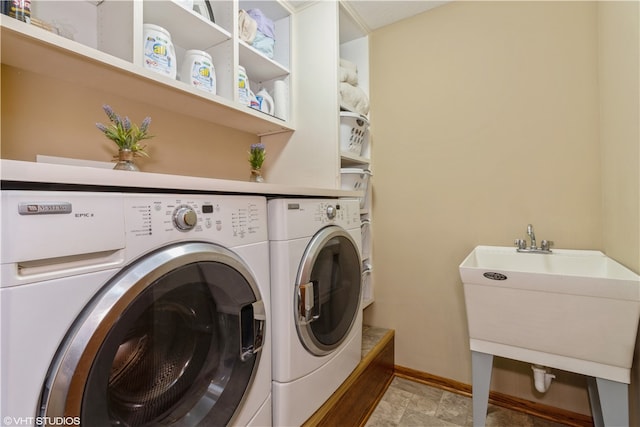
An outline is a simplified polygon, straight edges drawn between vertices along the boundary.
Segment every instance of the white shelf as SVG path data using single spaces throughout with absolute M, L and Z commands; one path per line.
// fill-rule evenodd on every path
M 116 170 L 94 167 L 59 164 L 28 162 L 3 159 L 0 162 L 0 177 L 4 183 L 6 188 L 11 187 L 12 183 L 31 183 L 35 188 L 40 184 L 60 184 L 77 186 L 120 187 L 143 189 L 155 189 L 179 191 L 192 191 L 261 194 L 275 196 L 332 197 L 358 197 L 361 192 L 334 189 L 330 188 L 302 187 L 265 183 L 258 183 L 164 174 L 141 172 L 135 172 L 135 180 L 131 174 Z
M 211 22 L 203 16 L 195 12 L 188 10 L 174 2 L 170 1 L 144 1 L 143 15 L 144 23 L 148 23 L 158 25 L 166 29 L 171 34 L 173 43 L 184 48 L 185 50 L 192 49 L 207 50 L 219 44 L 232 38 L 231 33 L 215 23 Z M 186 27 L 190 31 L 184 31 Z
M 352 11 L 348 3 L 339 0 L 339 10 L 338 14 L 339 24 L 339 57 L 350 61 L 356 64 L 358 71 L 358 85 L 368 96 L 369 92 L 369 51 L 368 30 Z M 373 268 L 374 262 L 371 256 L 371 241 L 372 232 L 369 231 L 368 241 L 363 243 L 363 250 L 365 244 L 369 246 L 363 252 L 363 298 L 361 306 L 363 310 L 370 306 L 375 301 L 374 288 L 374 279 Z M 340 161 L 341 167 L 352 167 L 366 169 L 370 169 L 371 159 L 371 140 L 367 141 L 361 156 L 351 152 L 340 150 Z M 372 192 L 371 178 L 369 179 L 365 197 L 365 205 L 361 210 L 361 219 L 366 218 L 372 225 L 371 214 Z
M 265 135 L 284 132 L 290 132 L 294 130 L 288 123 L 276 118 L 248 108 L 223 97 L 196 90 L 182 82 L 155 73 L 133 63 L 3 15 L 0 18 L 1 57 L 2 63 L 17 68 L 69 82 L 85 88 L 103 90 L 107 88 L 114 93 L 132 99 L 139 100 L 143 95 L 145 102 L 152 104 L 165 105 L 167 109 L 201 119 L 258 135 Z M 47 64 L 45 69 L 40 64 Z
M 290 73 L 288 69 L 266 56 L 251 46 L 240 40 L 239 45 L 239 61 L 240 65 L 244 66 L 251 81 L 262 82 L 282 77 L 286 77 Z
M 367 165 L 370 163 L 370 159 L 362 156 L 359 156 L 349 152 L 341 151 L 341 159 L 343 167 L 347 167 L 353 165 Z
M 267 16 L 274 21 L 277 21 L 292 15 L 292 10 L 282 3 L 275 0 L 255 0 L 251 1 L 245 0 L 239 0 L 239 7 L 244 10 L 259 9 Z

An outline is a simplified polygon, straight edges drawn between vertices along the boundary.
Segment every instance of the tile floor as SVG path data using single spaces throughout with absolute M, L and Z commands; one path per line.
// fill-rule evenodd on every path
M 432 427 L 443 426 L 472 427 L 472 407 L 470 398 L 399 377 L 395 377 L 390 386 L 367 422 L 365 427 L 394 427 L 399 426 Z M 558 427 L 562 425 L 556 423 L 511 410 L 489 404 L 488 414 L 486 422 L 487 427 Z

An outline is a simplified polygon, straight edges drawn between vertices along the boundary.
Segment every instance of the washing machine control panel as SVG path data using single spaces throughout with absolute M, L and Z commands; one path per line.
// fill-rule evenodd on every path
M 186 239 L 198 239 L 215 241 L 229 246 L 258 242 L 267 240 L 266 213 L 266 198 L 257 196 L 202 195 L 127 194 L 125 198 L 125 222 L 127 234 L 127 247 L 135 243 L 152 246 L 162 244 L 162 242 Z

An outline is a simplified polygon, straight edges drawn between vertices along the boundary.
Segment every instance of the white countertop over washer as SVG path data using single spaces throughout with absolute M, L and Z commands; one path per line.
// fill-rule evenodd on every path
M 259 194 L 269 196 L 307 196 L 330 197 L 361 197 L 363 192 L 327 188 L 311 187 L 300 187 L 277 184 L 248 182 L 197 177 L 141 172 L 130 172 L 82 166 L 77 166 L 21 161 L 2 159 L 0 174 L 2 181 L 24 182 L 46 184 L 63 184 L 93 186 L 108 186 L 147 189 L 161 189 L 181 191 L 195 191 L 246 194 Z M 136 173 L 135 180 L 131 180 L 131 173 Z

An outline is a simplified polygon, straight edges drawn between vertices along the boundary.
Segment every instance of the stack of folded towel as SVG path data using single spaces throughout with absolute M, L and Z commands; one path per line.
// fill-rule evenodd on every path
M 246 11 L 241 9 L 239 12 L 239 27 L 240 39 L 251 45 L 272 60 L 274 55 L 275 35 L 275 30 L 273 21 L 266 16 L 260 9 L 251 9 Z
M 366 94 L 358 85 L 357 66 L 353 63 L 344 59 L 340 59 L 339 77 L 340 81 L 340 105 L 341 109 L 358 113 L 363 115 L 367 115 L 369 111 L 369 100 Z

